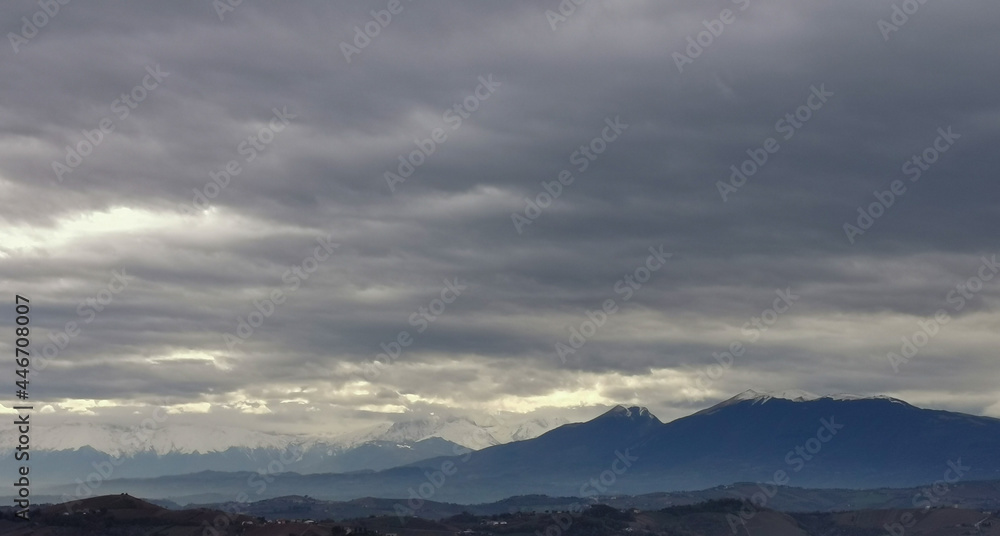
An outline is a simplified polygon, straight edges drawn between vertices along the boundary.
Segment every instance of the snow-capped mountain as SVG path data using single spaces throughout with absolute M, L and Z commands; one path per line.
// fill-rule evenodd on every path
M 746 402 L 753 404 L 764 404 L 772 400 L 784 400 L 794 402 L 808 402 L 826 399 L 837 401 L 876 400 L 886 400 L 906 405 L 904 401 L 884 395 L 865 396 L 843 393 L 820 396 L 801 390 L 769 391 L 761 391 L 750 389 L 733 397 L 701 411 L 695 415 L 711 414 L 726 407 Z
M 431 416 L 423 419 L 394 423 L 385 423 L 364 431 L 335 437 L 329 441 L 345 447 L 349 447 L 373 441 L 415 442 L 434 437 L 440 438 L 473 450 L 477 450 L 496 445 L 533 438 L 568 422 L 563 418 L 522 420 L 498 417 L 491 417 L 480 423 L 466 417 L 449 417 Z
M 95 467 L 109 461 L 114 462 L 116 477 L 150 477 L 210 470 L 235 471 L 258 471 L 276 459 L 295 460 L 282 469 L 302 473 L 333 473 L 386 469 L 432 457 L 454 455 L 467 449 L 476 450 L 513 441 L 530 439 L 566 422 L 562 420 L 489 419 L 484 425 L 463 417 L 432 417 L 395 423 L 383 423 L 362 431 L 327 437 L 267 433 L 232 427 L 209 427 L 167 423 L 157 428 L 129 427 L 90 423 L 75 423 L 49 426 L 39 423 L 32 426 L 31 460 L 39 466 L 37 478 L 42 481 L 59 478 L 65 474 L 77 474 L 82 479 Z M 18 435 L 10 424 L 0 427 L 0 470 L 15 464 L 13 457 Z
M 385 423 L 361 432 L 332 438 L 333 442 L 348 447 L 373 441 L 390 441 L 403 443 L 418 441 L 432 437 L 437 437 L 474 450 L 507 442 L 496 437 L 486 429 L 465 418 L 441 418 L 431 417 L 423 419 L 394 423 Z
M 230 427 L 219 427 L 215 428 L 185 425 L 173 425 L 149 429 L 138 426 L 129 427 L 88 423 L 72 423 L 55 426 L 36 424 L 32 427 L 34 450 L 53 451 L 72 451 L 86 447 L 116 457 L 131 456 L 144 452 L 150 452 L 158 455 L 177 454 L 206 454 L 212 452 L 222 452 L 234 447 L 248 450 L 263 449 L 285 449 L 294 444 L 307 444 L 311 440 L 301 437 L 266 433 Z M 10 432 L 12 427 L 0 427 L 0 452 L 8 452 L 16 446 L 19 436 Z
M 150 429 L 90 423 L 74 423 L 51 426 L 39 424 L 33 426 L 33 443 L 37 444 L 37 450 L 58 451 L 76 450 L 86 447 L 114 456 L 130 456 L 143 452 L 150 452 L 161 456 L 169 454 L 203 454 L 226 451 L 233 448 L 246 450 L 269 449 L 287 449 L 293 445 L 308 449 L 322 447 L 339 451 L 345 451 L 368 443 L 383 442 L 410 444 L 433 438 L 438 438 L 474 450 L 515 441 L 530 439 L 568 422 L 564 419 L 536 419 L 506 422 L 489 422 L 482 425 L 463 417 L 431 417 L 423 419 L 393 423 L 383 423 L 362 431 L 327 437 L 268 433 L 232 427 L 212 427 L 172 424 Z M 13 425 L 0 426 L 0 452 L 9 452 L 16 446 L 18 435 L 13 433 Z

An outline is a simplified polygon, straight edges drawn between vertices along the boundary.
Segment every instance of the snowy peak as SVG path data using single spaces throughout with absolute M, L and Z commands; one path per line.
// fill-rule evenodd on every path
M 502 438 L 509 438 L 510 442 L 532 439 L 560 426 L 570 423 L 567 419 L 560 417 L 550 419 L 542 418 L 534 419 L 519 423 L 512 427 L 507 427 L 494 433 L 495 435 L 499 432 Z
M 810 401 L 819 399 L 820 397 L 814 394 L 800 390 L 789 390 L 773 392 L 763 391 L 758 391 L 751 389 L 740 393 L 729 400 L 736 402 L 750 400 L 757 402 L 764 403 L 772 399 L 780 399 L 798 402 Z
M 86 423 L 72 423 L 53 426 L 38 426 L 34 429 L 39 444 L 47 446 L 44 450 L 61 451 L 66 450 L 73 451 L 86 447 L 115 456 L 132 456 L 142 452 L 152 452 L 161 456 L 171 453 L 192 454 L 204 454 L 212 452 L 222 452 L 230 448 L 259 449 L 285 449 L 294 444 L 304 443 L 304 439 L 296 436 L 266 433 L 230 427 L 205 427 L 186 425 L 174 425 L 157 428 L 146 428 L 139 426 L 120 426 Z M 0 452 L 14 449 L 17 434 L 3 433 L 0 437 Z
M 885 400 L 894 403 L 909 405 L 908 403 L 900 399 L 884 395 L 880 395 L 866 396 L 843 393 L 825 396 L 824 398 L 840 401 L 869 400 Z
M 652 420 L 660 423 L 658 418 L 653 415 L 646 407 L 641 407 L 637 406 L 627 407 L 618 405 L 596 419 L 606 419 L 611 418 L 626 419 L 638 422 Z
M 432 417 L 423 419 L 394 423 L 382 432 L 368 436 L 368 440 L 404 442 L 414 442 L 436 437 L 476 450 L 504 443 L 508 441 L 497 437 L 486 428 L 480 426 L 467 418 L 457 417 L 444 418 L 440 417 Z
M 884 395 L 864 396 L 843 393 L 821 396 L 801 390 L 769 391 L 761 391 L 749 389 L 740 394 L 695 414 L 708 414 L 728 406 L 742 403 L 763 404 L 775 399 L 797 402 L 810 402 L 820 400 L 850 401 L 865 400 L 885 400 L 895 403 L 907 404 L 901 400 Z

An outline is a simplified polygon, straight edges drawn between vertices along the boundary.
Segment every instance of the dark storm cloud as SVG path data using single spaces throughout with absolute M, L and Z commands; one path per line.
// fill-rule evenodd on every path
M 0 196 L 10 239 L 0 246 L 4 289 L 34 296 L 37 323 L 55 335 L 75 320 L 82 330 L 54 359 L 37 388 L 48 399 L 181 404 L 209 401 L 222 418 L 247 407 L 273 410 L 262 422 L 321 423 L 287 398 L 306 398 L 310 407 L 359 421 L 407 406 L 413 410 L 600 406 L 617 401 L 647 404 L 667 416 L 749 387 L 896 393 L 969 411 L 986 411 L 997 391 L 983 380 L 998 368 L 991 353 L 997 286 L 989 281 L 958 311 L 946 297 L 998 250 L 993 232 L 998 114 L 992 65 L 997 5 L 927 2 L 885 40 L 877 22 L 891 19 L 893 2 L 716 1 L 707 3 L 589 1 L 553 28 L 545 13 L 559 3 L 410 3 L 348 60 L 342 51 L 387 3 L 267 5 L 245 2 L 219 19 L 211 2 L 169 5 L 68 4 L 25 45 L 3 49 Z M 956 318 L 918 356 L 895 373 L 884 357 L 940 307 Z M 593 338 L 563 363 L 555 348 L 609 298 L 619 306 Z M 864 234 L 848 239 L 844 229 L 896 179 L 907 187 Z M 61 182 L 52 167 L 107 117 L 115 127 Z M 718 187 L 770 137 L 781 147 L 724 202 Z M 675 60 L 724 8 L 735 11 L 735 20 L 680 72 Z M 802 297 L 752 343 L 743 327 L 772 306 L 776 289 L 790 289 Z M 88 323 L 78 307 L 104 290 L 112 269 L 125 269 L 135 280 Z M 949 127 L 960 136 L 916 182 L 902 168 Z M 438 127 L 448 136 L 391 190 L 385 178 Z M 253 333 L 234 346 L 225 342 L 274 290 L 285 298 Z M 661 245 L 672 257 L 626 300 L 621 285 Z M 748 348 L 724 376 L 700 388 L 694 381 L 735 340 Z M 414 339 L 376 378 L 365 378 L 364 369 L 404 330 Z M 150 69 L 169 73 L 123 118 L 120 97 L 142 84 Z M 306 277 L 286 274 L 309 263 L 320 236 L 340 245 Z M 562 169 L 574 178 L 538 216 L 525 203 L 555 187 Z M 455 278 L 468 288 L 430 321 L 427 310 Z M 4 5 L 7 32 L 40 8 L 32 1 Z M 787 117 L 829 92 L 789 138 Z M 607 147 L 583 171 L 580 146 Z M 221 188 L 210 181 L 233 160 L 240 167 Z M 614 121 L 626 125 L 615 139 L 594 144 Z M 531 216 L 519 234 L 511 215 Z

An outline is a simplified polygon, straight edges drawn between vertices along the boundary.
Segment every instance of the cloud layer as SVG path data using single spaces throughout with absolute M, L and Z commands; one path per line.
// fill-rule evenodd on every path
M 435 412 L 535 411 L 585 417 L 615 402 L 646 405 L 666 420 L 748 388 L 892 394 L 917 403 L 997 416 L 997 285 L 990 260 L 997 254 L 996 151 L 1000 122 L 993 69 L 1000 5 L 985 3 L 720 1 L 692 3 L 592 1 L 423 4 L 405 0 L 351 4 L 242 5 L 217 13 L 219 1 L 176 5 L 66 4 L 28 39 L 36 2 L 9 2 L 2 9 L 10 46 L 3 50 L 0 149 L 0 286 L 32 299 L 33 347 L 49 356 L 33 383 L 35 396 L 65 417 L 122 421 L 165 403 L 186 420 L 239 423 L 264 430 L 335 431 L 375 420 Z M 931 333 L 911 358 L 901 348 L 921 330 Z M 651 260 L 650 248 L 671 254 L 665 261 Z M 948 322 L 930 322 L 943 309 Z

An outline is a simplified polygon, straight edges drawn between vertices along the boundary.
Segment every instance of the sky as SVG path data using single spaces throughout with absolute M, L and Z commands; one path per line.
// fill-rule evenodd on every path
M 267 431 L 327 433 L 429 415 L 519 414 L 587 419 L 618 403 L 645 406 L 667 421 L 749 389 L 893 395 L 918 405 L 1000 417 L 997 236 L 1000 105 L 996 96 L 999 3 L 986 2 L 727 0 L 674 2 L 591 0 L 482 2 L 396 1 L 266 3 L 204 0 L 178 3 L 69 3 L 4 2 L 0 70 L 0 281 L 3 325 L 13 326 L 16 294 L 31 300 L 32 396 L 47 421 L 134 423 L 163 406 L 177 422 L 233 425 Z M 14 338 L 8 329 L 0 350 L 12 355 Z

